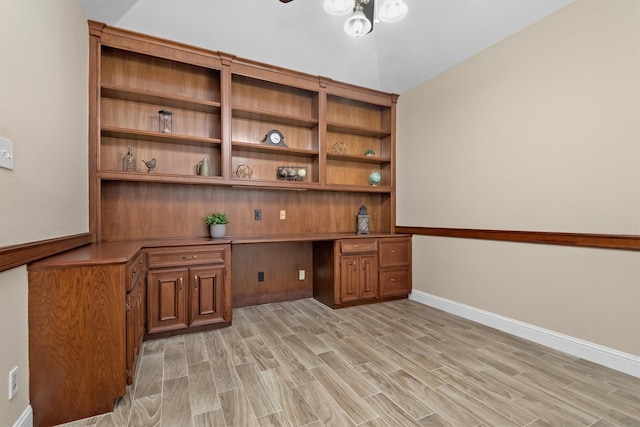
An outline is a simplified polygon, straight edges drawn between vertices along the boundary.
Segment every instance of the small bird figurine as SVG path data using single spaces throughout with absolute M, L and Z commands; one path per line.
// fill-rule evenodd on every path
M 148 170 L 147 172 L 153 172 L 153 170 L 156 166 L 156 160 L 157 159 L 153 158 L 152 159 L 148 161 L 142 160 L 143 163 L 147 166 Z

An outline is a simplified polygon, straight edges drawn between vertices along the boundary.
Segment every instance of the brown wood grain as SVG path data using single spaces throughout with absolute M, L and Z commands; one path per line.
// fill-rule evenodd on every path
M 595 234 L 533 231 L 497 230 L 477 229 L 447 228 L 404 226 L 396 226 L 394 230 L 398 233 L 406 233 L 418 235 L 476 239 L 487 240 L 493 240 L 543 244 L 611 249 L 640 251 L 640 235 Z
M 162 237 L 206 236 L 206 228 L 194 220 L 209 210 L 206 204 L 230 206 L 234 217 L 229 232 L 239 235 L 247 234 L 304 233 L 322 231 L 340 233 L 352 229 L 352 210 L 365 203 L 372 214 L 372 230 L 385 233 L 393 232 L 395 213 L 395 112 L 397 96 L 236 57 L 232 55 L 197 48 L 89 21 L 91 82 L 90 111 L 90 227 L 96 241 Z M 283 222 L 267 220 L 258 225 L 252 222 L 252 211 L 257 208 L 284 210 L 295 214 Z M 276 167 L 286 165 L 307 167 L 307 178 L 300 183 L 277 180 Z M 288 147 L 280 150 L 258 148 L 264 135 L 273 128 L 284 132 Z M 157 110 L 166 108 L 173 110 L 173 134 L 158 134 Z M 139 172 L 122 172 L 122 160 L 131 145 L 138 160 Z M 304 191 L 312 190 L 322 192 L 313 196 L 273 195 L 276 188 Z M 196 176 L 196 164 L 205 157 L 211 163 L 212 177 Z M 346 156 L 330 156 L 333 144 L 341 139 L 350 148 Z M 235 171 L 244 164 L 254 170 L 252 179 L 235 177 Z M 157 165 L 154 174 L 148 174 L 141 160 L 155 158 Z M 369 185 L 368 178 L 372 171 L 381 172 L 382 182 L 376 187 Z M 363 158 L 364 151 L 370 148 L 376 151 L 377 158 Z M 209 188 L 214 186 L 226 187 L 233 186 L 234 190 Z M 332 221 L 310 221 L 328 216 Z
M 88 417 L 113 410 L 114 399 L 124 395 L 126 391 L 126 365 L 125 356 L 126 340 L 125 287 L 126 273 L 124 264 L 116 264 L 109 266 L 85 266 L 63 269 L 29 269 L 29 338 L 30 400 L 34 414 L 34 425 L 45 426 L 59 424 L 75 419 Z
M 89 244 L 92 238 L 90 233 L 79 234 L 38 241 L 3 247 L 0 248 L 0 272 L 8 270 L 47 257 L 85 245 Z
M 302 298 L 308 298 L 312 296 L 313 271 L 312 258 L 312 242 L 284 242 L 282 243 L 259 243 L 234 246 L 233 251 L 234 266 L 232 271 L 233 283 L 233 306 L 237 307 Z M 298 270 L 305 270 L 305 280 L 298 280 Z M 259 271 L 264 272 L 264 281 L 259 282 L 257 276 Z
M 197 185 L 177 186 L 170 184 L 114 181 L 102 184 L 102 239 L 107 240 L 128 240 L 166 238 L 207 237 L 209 232 L 203 220 L 205 216 L 215 211 L 225 212 L 230 218 L 226 233 L 233 236 L 286 235 L 314 233 L 355 233 L 355 219 L 360 205 L 365 204 L 370 214 L 370 231 L 378 233 L 389 233 L 391 209 L 388 194 L 310 191 L 267 191 L 259 189 Z M 254 209 L 262 209 L 262 220 L 254 220 Z M 279 220 L 279 210 L 285 210 L 287 219 Z

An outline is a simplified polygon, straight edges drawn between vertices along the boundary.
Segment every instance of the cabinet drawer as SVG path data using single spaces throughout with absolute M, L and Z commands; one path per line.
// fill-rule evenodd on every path
M 225 246 L 184 246 L 182 247 L 153 249 L 148 251 L 148 268 L 170 267 L 172 266 L 195 265 L 222 264 L 225 262 Z
M 137 284 L 141 277 L 144 277 L 145 273 L 145 265 L 146 267 L 145 258 L 145 253 L 141 251 L 128 266 L 127 269 L 128 278 L 129 278 L 127 285 L 127 292 L 132 290 Z
M 411 256 L 411 243 L 410 239 L 403 239 L 399 240 L 393 239 L 381 239 L 380 243 L 379 260 L 379 264 L 381 268 L 383 267 L 404 266 L 409 265 Z
M 354 253 L 373 252 L 377 251 L 378 247 L 376 239 L 366 239 L 368 240 L 360 239 L 355 240 L 341 240 L 341 253 Z
M 404 268 L 402 269 L 397 269 L 384 271 L 380 271 L 379 292 L 380 297 L 408 294 L 411 290 L 411 285 L 410 268 Z

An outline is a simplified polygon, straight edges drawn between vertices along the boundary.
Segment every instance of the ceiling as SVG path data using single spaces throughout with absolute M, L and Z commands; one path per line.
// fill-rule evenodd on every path
M 364 37 L 353 38 L 345 34 L 342 28 L 347 16 L 333 16 L 324 12 L 322 0 L 297 0 L 286 4 L 274 0 L 79 0 L 88 18 L 114 26 L 266 63 L 340 81 L 399 94 L 418 85 L 450 67 L 569 4 L 576 0 L 405 0 L 409 9 L 408 15 L 398 23 L 374 23 L 374 31 Z

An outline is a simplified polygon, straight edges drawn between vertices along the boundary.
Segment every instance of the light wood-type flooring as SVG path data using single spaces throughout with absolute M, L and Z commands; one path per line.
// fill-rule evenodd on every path
M 213 331 L 145 342 L 138 370 L 137 382 L 118 403 L 114 412 L 73 423 L 66 426 L 194 426 L 420 426 L 640 426 L 640 379 L 553 350 L 408 300 L 332 310 L 312 299 L 234 309 L 232 327 Z

